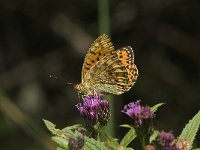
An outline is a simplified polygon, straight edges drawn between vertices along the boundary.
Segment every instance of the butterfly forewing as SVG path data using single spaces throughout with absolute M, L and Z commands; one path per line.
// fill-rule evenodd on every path
M 91 45 L 87 53 L 83 64 L 82 71 L 82 82 L 84 82 L 86 73 L 90 70 L 91 66 L 92 67 L 100 60 L 106 55 L 110 53 L 112 51 L 114 51 L 114 47 L 109 37 L 105 34 L 102 35 L 95 40 Z

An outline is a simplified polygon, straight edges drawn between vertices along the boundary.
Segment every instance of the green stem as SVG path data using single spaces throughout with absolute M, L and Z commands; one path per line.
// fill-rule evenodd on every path
M 109 4 L 109 0 L 98 0 L 98 7 L 99 23 L 99 33 L 101 34 L 106 33 L 104 34 L 110 35 L 110 25 Z M 111 114 L 110 121 L 109 120 L 108 125 L 106 127 L 106 131 L 109 135 L 114 136 L 114 121 L 115 123 L 114 118 L 114 103 L 113 96 L 109 96 L 111 95 L 107 96 L 106 97 L 107 100 L 108 98 L 110 106 L 110 111 L 112 115 Z
M 141 144 L 142 150 L 148 143 L 148 138 L 145 134 L 145 133 L 141 131 L 136 128 L 135 129 L 136 133 L 139 140 Z
M 98 11 L 99 17 L 99 30 L 100 34 L 105 33 L 109 35 L 110 33 L 110 23 L 109 19 L 110 21 L 109 14 L 109 0 L 98 0 L 98 9 L 99 13 Z
M 144 148 L 146 145 L 146 136 L 144 134 L 141 139 L 142 148 Z

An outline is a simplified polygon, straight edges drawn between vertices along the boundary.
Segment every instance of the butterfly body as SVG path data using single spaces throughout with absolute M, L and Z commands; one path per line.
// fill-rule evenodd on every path
M 138 75 L 138 71 L 136 66 L 134 63 L 134 56 L 132 48 L 129 46 L 124 47 L 116 51 L 115 51 L 111 41 L 110 40 L 110 39 L 107 35 L 103 34 L 103 35 L 96 39 L 91 46 L 85 58 L 85 60 L 82 69 L 82 81 L 80 84 L 76 84 L 75 87 L 79 92 L 84 94 L 87 95 L 91 95 L 95 93 L 109 93 L 118 95 L 123 93 L 127 91 L 132 87 L 136 80 Z

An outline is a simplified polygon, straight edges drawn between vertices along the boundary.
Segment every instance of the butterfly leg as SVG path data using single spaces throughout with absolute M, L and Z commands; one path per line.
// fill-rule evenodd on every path
M 79 101 L 85 100 L 84 99 L 86 95 L 84 95 L 79 92 L 78 93 L 78 97 Z

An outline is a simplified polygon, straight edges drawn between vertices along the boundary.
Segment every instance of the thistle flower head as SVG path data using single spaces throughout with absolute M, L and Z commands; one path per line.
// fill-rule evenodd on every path
M 172 132 L 167 132 L 161 131 L 158 136 L 157 139 L 158 143 L 163 147 L 163 150 L 183 150 L 181 149 L 180 149 L 176 146 L 174 134 L 173 136 Z
M 190 142 L 186 140 L 181 138 L 177 138 L 175 141 L 177 147 L 181 150 L 189 150 L 193 147 L 192 146 Z
M 98 123 L 102 126 L 106 125 L 109 120 L 110 116 L 110 111 L 109 104 L 107 100 L 101 100 L 100 94 L 94 94 L 96 95 L 89 96 L 85 96 L 82 103 L 78 103 L 76 106 L 78 109 L 81 115 L 82 115 L 86 122 L 86 125 L 92 126 Z
M 111 115 L 110 112 L 109 102 L 106 100 L 102 100 L 99 105 L 98 112 L 98 120 L 101 126 L 105 126 L 108 122 L 110 118 Z
M 150 107 L 146 106 L 141 106 L 140 104 L 140 100 L 137 100 L 139 101 L 129 103 L 128 105 L 125 105 L 124 109 L 121 111 L 131 117 L 134 121 L 134 125 L 136 125 L 136 127 L 139 127 L 143 125 L 145 121 L 146 122 L 148 120 L 149 120 L 153 119 L 155 115 L 154 114 L 151 110 Z
M 74 138 L 76 137 L 72 138 L 73 137 L 69 138 L 69 145 L 70 149 L 75 150 L 79 150 L 83 147 L 84 143 L 84 136 L 82 135 L 78 136 L 80 137 Z
M 93 125 L 97 123 L 97 112 L 100 101 L 101 100 L 97 97 L 95 96 L 89 97 L 91 96 L 85 96 L 83 101 L 82 103 L 78 103 L 76 106 L 78 109 L 80 113 L 83 117 L 85 120 L 87 124 Z
M 147 145 L 144 147 L 144 150 L 156 150 L 156 147 L 153 145 L 149 145 L 151 144 Z

